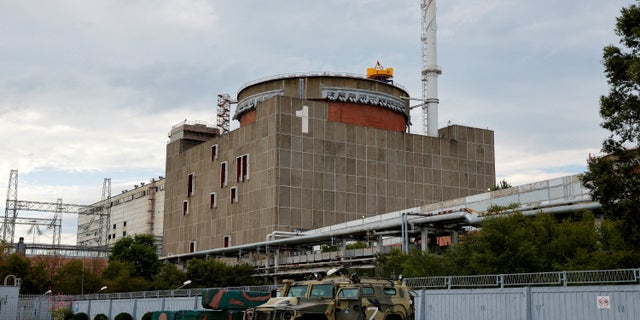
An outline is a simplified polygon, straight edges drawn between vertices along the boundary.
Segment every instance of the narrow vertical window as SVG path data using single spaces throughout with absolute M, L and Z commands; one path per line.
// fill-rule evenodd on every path
M 210 208 L 214 208 L 217 207 L 216 197 L 216 193 L 211 193 L 210 196 Z
M 229 236 L 224 236 L 223 241 L 223 247 L 227 247 L 231 246 L 231 237 Z
M 221 188 L 222 188 L 227 185 L 227 162 L 222 162 L 221 164 L 220 183 Z
M 237 195 L 237 187 L 232 187 L 230 190 L 230 199 L 231 203 L 236 203 L 238 202 Z
M 245 181 L 249 179 L 249 155 L 247 154 L 242 156 L 242 173 L 243 181 Z
M 187 185 L 188 190 L 187 197 L 194 195 L 195 189 L 195 178 L 194 173 L 190 173 L 188 176 L 188 187 Z
M 192 253 L 196 251 L 196 241 L 191 241 L 189 244 L 189 252 Z
M 182 211 L 183 215 L 187 215 L 189 213 L 188 208 L 189 210 L 188 206 L 189 208 L 188 201 L 186 200 L 184 200 L 183 203 Z
M 237 177 L 236 181 L 239 182 L 245 181 L 249 179 L 249 156 L 250 155 L 246 154 L 244 155 L 236 158 L 236 173 Z
M 219 145 L 215 144 L 211 146 L 211 161 L 213 161 L 217 159 L 218 157 L 218 146 Z

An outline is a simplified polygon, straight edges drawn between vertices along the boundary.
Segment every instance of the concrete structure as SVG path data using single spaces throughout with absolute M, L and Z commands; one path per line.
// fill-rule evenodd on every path
M 493 131 L 454 125 L 439 130 L 438 138 L 405 133 L 409 122 L 408 92 L 401 86 L 367 79 L 362 76 L 327 74 L 305 74 L 275 77 L 250 83 L 239 90 L 235 117 L 240 123 L 240 128 L 223 135 L 218 135 L 218 130 L 202 123 L 184 122 L 172 128 L 167 151 L 163 257 L 264 241 L 268 236 L 281 233 L 294 233 L 362 219 L 385 213 L 481 193 L 495 184 L 494 145 Z
M 265 241 L 188 253 L 172 255 L 161 259 L 175 263 L 188 261 L 189 259 L 213 257 L 217 258 L 234 257 L 234 261 L 252 264 L 256 267 L 256 273 L 266 277 L 277 277 L 281 275 L 305 274 L 327 270 L 333 267 L 365 266 L 374 262 L 376 255 L 388 253 L 392 247 L 401 248 L 406 252 L 412 246 L 416 247 L 420 246 L 423 251 L 437 252 L 440 246 L 445 246 L 457 240 L 458 232 L 470 226 L 477 226 L 486 218 L 495 215 L 490 209 L 498 207 L 511 208 L 500 213 L 505 215 L 516 209 L 526 215 L 534 215 L 540 213 L 563 215 L 579 210 L 591 210 L 597 213 L 602 206 L 591 199 L 589 192 L 581 183 L 577 175 L 546 180 L 510 188 L 492 191 L 427 205 L 415 207 L 297 233 L 293 232 L 275 232 Z M 369 242 L 369 248 L 347 249 L 346 244 L 354 241 Z M 336 246 L 338 250 L 331 252 L 319 252 L 318 247 L 323 244 Z M 441 240 L 448 240 L 442 244 Z
M 83 214 L 78 214 L 77 246 L 98 246 L 100 233 L 106 233 L 107 242 L 110 246 L 120 238 L 137 234 L 151 234 L 156 237 L 159 248 L 161 247 L 161 241 L 163 234 L 165 179 L 161 177 L 157 179 L 153 179 L 148 183 L 141 183 L 130 190 L 125 190 L 120 194 L 93 204 L 92 207 L 106 207 L 110 208 L 109 222 L 106 226 L 109 230 L 100 230 L 99 215 Z

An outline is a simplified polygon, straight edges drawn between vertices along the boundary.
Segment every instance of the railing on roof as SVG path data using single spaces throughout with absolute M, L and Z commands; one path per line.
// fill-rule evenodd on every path
M 367 80 L 374 81 L 378 81 L 367 78 L 366 75 L 353 73 L 337 72 L 328 72 L 317 71 L 313 72 L 289 73 L 275 75 L 262 78 L 248 82 L 241 86 L 238 93 L 250 86 L 263 82 L 280 79 L 287 78 L 310 77 L 326 76 L 354 78 Z M 402 85 L 394 83 L 385 83 L 393 86 L 397 87 L 408 93 L 408 89 Z
M 192 126 L 198 125 L 215 128 L 216 126 L 214 124 L 199 120 L 186 120 L 186 119 L 172 126 L 171 129 L 172 130 L 179 127 L 183 125 L 194 125 Z
M 640 283 L 640 269 L 619 269 L 616 270 L 563 271 L 532 273 L 490 275 L 458 276 L 446 276 L 411 278 L 406 278 L 404 281 L 406 285 L 415 289 L 444 289 L 467 288 L 503 287 L 534 286 L 558 286 L 581 285 L 608 284 Z

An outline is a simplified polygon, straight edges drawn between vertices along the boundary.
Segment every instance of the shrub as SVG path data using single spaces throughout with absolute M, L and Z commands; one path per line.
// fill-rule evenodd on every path
M 129 314 L 125 312 L 119 314 L 113 319 L 116 320 L 134 320 L 132 316 Z
M 74 315 L 72 319 L 75 320 L 90 320 L 89 316 L 85 313 L 81 312 L 74 314 Z
M 104 314 L 98 314 L 92 319 L 95 320 L 109 320 L 108 316 L 107 316 Z
M 146 313 L 145 313 L 141 319 L 142 320 L 152 320 L 152 316 L 153 312 L 148 312 Z

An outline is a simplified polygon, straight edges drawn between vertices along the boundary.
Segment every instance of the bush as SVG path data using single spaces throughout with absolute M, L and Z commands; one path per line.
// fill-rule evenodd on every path
M 125 312 L 119 314 L 113 319 L 116 320 L 134 320 L 132 316 L 129 314 Z
M 104 314 L 98 314 L 92 319 L 95 320 L 109 320 L 108 316 L 107 316 Z
M 75 320 L 90 320 L 89 316 L 85 313 L 81 312 L 74 314 L 74 315 L 72 319 Z
M 72 320 L 74 316 L 73 312 L 69 309 L 68 309 L 66 313 L 64 315 L 63 319 L 66 320 Z
M 146 313 L 145 313 L 141 319 L 142 320 L 152 320 L 152 316 L 153 312 L 148 312 Z

